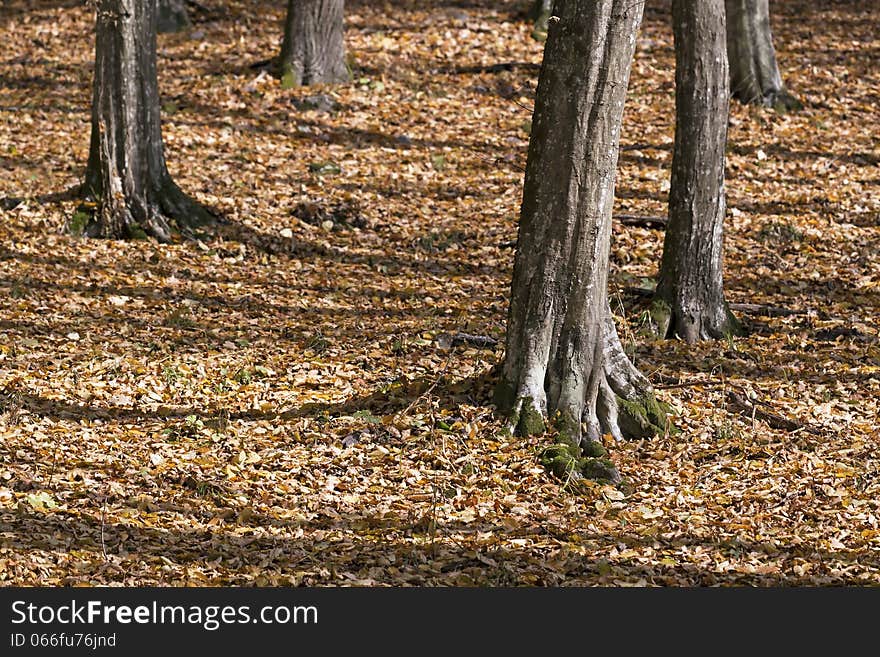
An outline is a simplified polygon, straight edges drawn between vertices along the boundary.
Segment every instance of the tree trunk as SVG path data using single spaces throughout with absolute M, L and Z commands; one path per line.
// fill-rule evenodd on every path
M 725 210 L 724 169 L 729 103 L 728 65 L 725 55 L 725 27 L 724 0 L 673 0 L 673 25 L 676 59 L 676 122 L 667 228 L 656 296 L 652 311 L 659 334 L 664 337 L 678 336 L 690 343 L 703 339 L 718 338 L 739 332 L 739 326 L 729 310 L 724 297 L 722 277 L 723 225 Z
M 733 96 L 745 104 L 760 104 L 780 110 L 796 110 L 802 108 L 802 104 L 785 89 L 778 66 L 770 28 L 769 0 L 726 0 L 727 32 L 727 49 L 730 68 L 730 83 Z
M 175 232 L 210 222 L 213 218 L 208 211 L 184 194 L 172 180 L 167 170 L 161 133 L 159 99 L 156 69 L 156 0 L 99 0 L 97 7 L 95 69 L 92 111 L 92 127 L 89 158 L 85 178 L 84 193 L 98 201 L 95 216 L 85 230 L 87 235 L 114 238 L 151 236 L 161 241 L 168 241 Z
M 186 6 L 185 0 L 158 0 L 158 7 L 157 30 L 160 33 L 177 32 L 185 29 L 191 26 Z
M 602 455 L 599 439 L 604 431 L 617 437 L 652 435 L 665 421 L 665 414 L 654 399 L 649 382 L 631 365 L 620 344 L 607 301 L 607 281 L 614 186 L 622 111 L 643 3 L 626 0 L 594 0 L 557 3 L 555 14 L 560 20 L 551 22 L 538 87 L 526 172 L 506 338 L 506 353 L 496 397 L 499 408 L 510 413 L 512 430 L 520 434 L 540 433 L 550 417 L 559 429 L 560 443 L 547 454 L 545 463 L 558 472 L 612 478 L 618 476 L 608 461 L 588 457 Z
M 345 59 L 344 34 L 344 0 L 289 0 L 279 67 L 282 80 L 289 86 L 344 82 L 351 78 Z
M 534 19 L 534 29 L 532 35 L 535 39 L 542 41 L 546 39 L 549 19 L 552 13 L 553 4 L 553 0 L 534 0 L 532 11 L 532 15 Z

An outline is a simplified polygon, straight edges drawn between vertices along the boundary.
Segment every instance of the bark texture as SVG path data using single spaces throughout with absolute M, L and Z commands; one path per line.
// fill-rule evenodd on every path
M 733 96 L 745 104 L 759 104 L 779 110 L 796 110 L 802 108 L 802 104 L 785 89 L 778 66 L 770 28 L 769 0 L 726 0 L 727 38 L 727 49 L 730 66 L 730 83 Z
M 723 224 L 725 212 L 724 168 L 729 102 L 728 64 L 725 55 L 725 25 L 724 0 L 673 0 L 673 25 L 676 59 L 676 121 L 668 220 L 653 315 L 660 335 L 664 337 L 678 336 L 691 343 L 704 339 L 717 338 L 740 332 L 724 298 L 722 274 L 723 252 Z
M 279 68 L 282 79 L 290 86 L 345 82 L 351 78 L 345 59 L 344 32 L 344 0 L 289 0 L 285 24 Z
M 157 31 L 160 33 L 165 33 L 181 31 L 191 26 L 186 6 L 185 0 L 158 0 Z
M 90 149 L 83 192 L 97 201 L 95 216 L 85 228 L 86 235 L 112 238 L 153 237 L 161 241 L 168 241 L 175 232 L 210 222 L 213 218 L 210 213 L 182 192 L 170 177 L 165 160 L 160 124 L 160 110 L 156 68 L 156 0 L 99 0 L 97 4 L 95 73 L 94 79 Z
M 557 2 L 554 14 L 560 19 L 551 21 L 539 81 L 527 164 L 506 337 L 506 353 L 496 399 L 499 407 L 511 414 L 511 429 L 523 435 L 542 431 L 548 418 L 559 428 L 560 443 L 545 457 L 551 469 L 615 479 L 614 467 L 604 461 L 598 441 L 604 431 L 618 437 L 652 435 L 665 420 L 646 379 L 632 365 L 621 347 L 607 302 L 607 281 L 612 209 L 621 120 L 633 52 L 644 4 L 625 0 L 592 0 L 579 2 Z
M 534 19 L 534 29 L 532 35 L 535 39 L 543 41 L 546 37 L 548 27 L 549 19 L 552 13 L 553 4 L 553 0 L 534 0 L 534 4 L 532 10 L 532 15 Z

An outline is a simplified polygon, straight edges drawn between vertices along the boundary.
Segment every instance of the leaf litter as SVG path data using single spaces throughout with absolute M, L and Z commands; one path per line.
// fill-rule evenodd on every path
M 180 186 L 220 212 L 227 222 L 195 241 L 123 243 L 76 238 L 69 229 L 87 153 L 92 55 L 92 14 L 86 6 L 12 0 L 0 14 L 7 55 L 0 87 L 1 242 L 0 417 L 0 583 L 11 585 L 827 585 L 880 583 L 880 457 L 878 310 L 880 303 L 880 151 L 877 144 L 876 10 L 854 1 L 819 7 L 801 0 L 774 7 L 774 30 L 784 79 L 807 107 L 796 115 L 731 105 L 725 285 L 730 302 L 796 309 L 796 315 L 745 315 L 753 331 L 749 338 L 693 346 L 656 340 L 644 330 L 646 301 L 630 289 L 653 284 L 663 231 L 616 223 L 610 289 L 623 335 L 635 361 L 674 407 L 680 434 L 608 446 L 626 481 L 619 488 L 592 482 L 574 489 L 548 477 L 536 459 L 548 438 L 506 438 L 491 405 L 492 369 L 501 353 L 531 106 L 542 52 L 518 2 L 476 2 L 454 9 L 440 3 L 347 3 L 347 39 L 355 73 L 352 84 L 314 90 L 287 89 L 252 65 L 276 54 L 282 11 L 251 0 L 199 7 L 193 31 L 160 37 L 159 67 L 168 165 Z M 648 3 L 627 101 L 615 211 L 624 215 L 663 216 L 673 136 L 673 55 L 667 2 Z M 484 336 L 481 344 L 450 336 Z

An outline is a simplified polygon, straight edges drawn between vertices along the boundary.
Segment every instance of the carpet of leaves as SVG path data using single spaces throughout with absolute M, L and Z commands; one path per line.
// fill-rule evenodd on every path
M 773 23 L 783 76 L 806 108 L 789 115 L 733 104 L 730 124 L 725 288 L 731 301 L 789 308 L 793 316 L 743 315 L 753 330 L 750 337 L 695 346 L 653 339 L 645 329 L 645 301 L 630 289 L 651 286 L 662 245 L 662 230 L 615 225 L 611 289 L 628 349 L 676 412 L 680 434 L 609 446 L 627 485 L 570 487 L 548 477 L 535 458 L 550 437 L 504 438 L 489 399 L 501 351 L 449 345 L 449 332 L 502 338 L 531 107 L 542 50 L 523 13 L 526 0 L 348 2 L 347 38 L 355 74 L 353 83 L 327 89 L 285 89 L 257 65 L 277 53 L 283 4 L 248 0 L 198 3 L 188 33 L 159 36 L 159 64 L 167 158 L 178 184 L 227 219 L 214 233 L 171 244 L 90 240 L 71 237 L 68 227 L 87 154 L 93 42 L 91 10 L 80 1 L 10 0 L 0 10 L 0 213 L 0 585 L 777 585 L 880 584 L 880 351 L 877 316 L 880 305 L 880 47 L 877 9 L 857 1 L 775 3 Z M 616 212 L 642 216 L 665 214 L 673 133 L 673 56 L 667 2 L 649 0 L 635 60 L 623 134 Z M 730 402 L 732 392 L 766 412 L 749 414 Z M 797 423 L 782 430 L 765 413 Z

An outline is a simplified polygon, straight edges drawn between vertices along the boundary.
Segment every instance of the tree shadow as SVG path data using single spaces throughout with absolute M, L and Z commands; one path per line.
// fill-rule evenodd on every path
M 431 516 L 428 508 L 414 504 L 394 512 L 354 512 L 329 507 L 302 520 L 278 519 L 254 513 L 222 520 L 224 510 L 205 503 L 193 491 L 179 503 L 158 503 L 152 517 L 176 514 L 202 525 L 201 529 L 151 527 L 145 523 L 106 519 L 138 504 L 94 492 L 95 513 L 43 513 L 0 510 L 0 547 L 17 555 L 49 553 L 62 562 L 79 564 L 69 582 L 95 577 L 99 581 L 125 581 L 134 567 L 165 565 L 154 572 L 176 580 L 189 567 L 201 567 L 227 579 L 253 584 L 252 568 L 277 574 L 304 571 L 323 583 L 339 582 L 343 572 L 368 570 L 379 583 L 454 584 L 458 574 L 468 573 L 476 584 L 487 586 L 523 585 L 604 584 L 620 581 L 679 586 L 749 585 L 766 587 L 815 585 L 823 576 L 798 575 L 790 570 L 795 560 L 805 561 L 821 573 L 837 566 L 839 574 L 824 577 L 829 584 L 866 585 L 852 567 L 868 570 L 880 566 L 877 555 L 868 550 L 829 550 L 802 544 L 786 545 L 732 537 L 660 536 L 647 537 L 623 530 L 604 532 L 580 531 L 580 542 L 594 545 L 592 559 L 561 547 L 545 554 L 546 562 L 527 550 L 505 546 L 504 541 L 552 537 L 563 530 L 521 518 L 495 514 L 464 523 Z M 608 558 L 613 550 L 644 548 L 716 556 L 732 564 L 747 558 L 758 564 L 774 564 L 762 572 L 728 572 L 708 570 L 691 563 L 668 560 L 652 562 L 642 557 Z M 480 545 L 480 536 L 496 537 L 492 543 Z
M 343 417 L 367 417 L 369 425 L 375 418 L 394 415 L 412 408 L 420 401 L 430 399 L 438 408 L 454 413 L 460 405 L 483 406 L 491 405 L 492 392 L 497 381 L 497 373 L 494 367 L 473 376 L 457 379 L 441 373 L 434 378 L 422 377 L 412 380 L 402 379 L 365 394 L 355 395 L 339 402 L 308 402 L 293 408 L 270 410 L 225 411 L 219 408 L 153 404 L 153 409 L 119 406 L 97 406 L 79 402 L 44 397 L 20 388 L 15 390 L 20 407 L 19 412 L 56 421 L 68 420 L 77 422 L 97 420 L 122 423 L 139 422 L 163 422 L 194 416 L 211 420 L 221 412 L 228 421 L 259 421 L 290 422 L 305 418 L 327 421 Z M 386 431 L 385 439 L 393 440 Z

